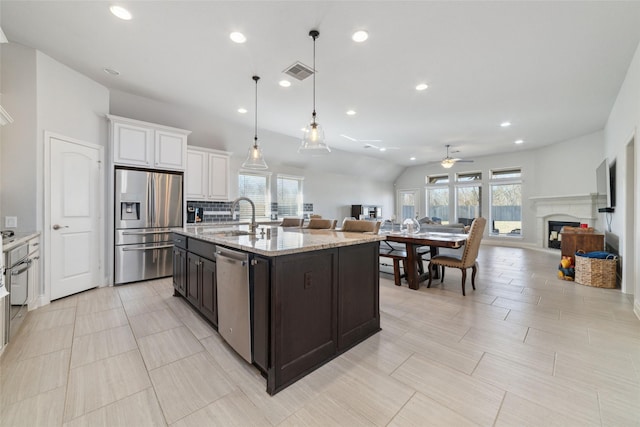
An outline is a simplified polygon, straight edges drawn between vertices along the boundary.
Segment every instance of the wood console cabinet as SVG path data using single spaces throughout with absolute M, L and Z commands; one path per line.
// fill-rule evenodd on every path
M 604 234 L 598 233 L 576 232 L 561 232 L 561 250 L 562 256 L 569 256 L 573 258 L 578 250 L 586 252 L 599 251 L 604 251 Z

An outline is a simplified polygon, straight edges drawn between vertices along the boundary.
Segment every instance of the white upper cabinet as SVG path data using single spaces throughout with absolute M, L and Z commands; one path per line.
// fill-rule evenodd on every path
M 111 125 L 111 140 L 114 164 L 121 165 L 135 166 L 158 169 L 179 170 L 186 170 L 186 156 L 187 138 L 191 131 L 189 131 L 116 116 L 108 115 Z
M 186 183 L 186 200 L 203 200 L 207 198 L 208 176 L 208 153 L 203 151 L 188 148 L 187 155 Z
M 195 147 L 188 147 L 187 153 L 186 186 L 186 200 L 206 200 L 225 201 L 229 200 L 229 154 L 224 152 Z

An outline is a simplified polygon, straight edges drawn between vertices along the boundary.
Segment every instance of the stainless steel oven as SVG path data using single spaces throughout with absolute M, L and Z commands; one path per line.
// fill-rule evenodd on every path
M 9 296 L 5 298 L 5 309 L 4 336 L 7 343 L 18 329 L 23 321 L 27 311 L 27 304 L 29 299 L 28 290 L 28 274 L 36 274 L 31 272 L 32 260 L 28 257 L 29 253 L 29 247 L 28 243 L 24 243 L 7 252 L 6 257 L 5 285 Z

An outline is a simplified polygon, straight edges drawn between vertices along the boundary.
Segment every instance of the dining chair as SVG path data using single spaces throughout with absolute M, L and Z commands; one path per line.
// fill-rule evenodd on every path
M 444 280 L 445 272 L 445 267 L 457 268 L 461 269 L 462 275 L 462 294 L 465 295 L 465 286 L 467 269 L 472 267 L 472 274 L 471 281 L 473 289 L 475 290 L 475 277 L 478 269 L 477 258 L 480 244 L 486 225 L 486 218 L 480 217 L 474 220 L 471 226 L 467 240 L 464 246 L 463 252 L 461 256 L 453 255 L 436 255 L 432 257 L 429 263 L 429 282 L 427 287 L 431 287 L 433 272 L 432 267 L 442 266 L 441 284 Z
M 337 222 L 337 220 L 324 219 L 318 218 L 310 218 L 309 222 L 305 228 L 312 229 L 335 229 Z
M 374 234 L 377 234 L 380 228 L 381 222 L 377 221 L 361 220 L 344 220 L 341 230 L 347 232 L 370 232 Z
M 280 225 L 282 227 L 302 227 L 302 226 L 304 219 L 302 218 L 298 218 L 291 217 L 287 218 L 283 218 L 283 219 Z

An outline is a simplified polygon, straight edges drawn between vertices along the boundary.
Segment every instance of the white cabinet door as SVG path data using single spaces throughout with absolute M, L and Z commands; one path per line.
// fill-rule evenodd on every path
M 212 200 L 222 200 L 224 201 L 229 200 L 229 157 L 224 155 L 214 154 L 209 154 L 209 173 L 208 198 Z
M 106 115 L 111 122 L 111 142 L 114 164 L 156 169 L 163 169 L 184 171 L 186 167 L 187 138 L 190 132 L 185 130 L 112 115 Z
M 40 294 L 40 254 L 39 250 L 30 255 L 30 259 L 32 259 L 32 264 L 28 274 L 28 309 L 30 310 L 37 307 L 37 300 Z
M 153 132 L 152 128 L 126 123 L 113 122 L 113 159 L 115 164 L 119 164 L 148 167 L 152 167 L 153 153 L 154 149 Z
M 185 174 L 186 176 L 186 200 L 201 200 L 206 199 L 208 190 L 208 165 L 209 153 L 193 150 L 187 150 L 187 166 Z
M 172 132 L 161 130 L 155 130 L 155 167 L 160 168 L 183 170 L 185 169 L 185 157 L 187 141 L 187 136 L 183 134 L 172 133 Z

